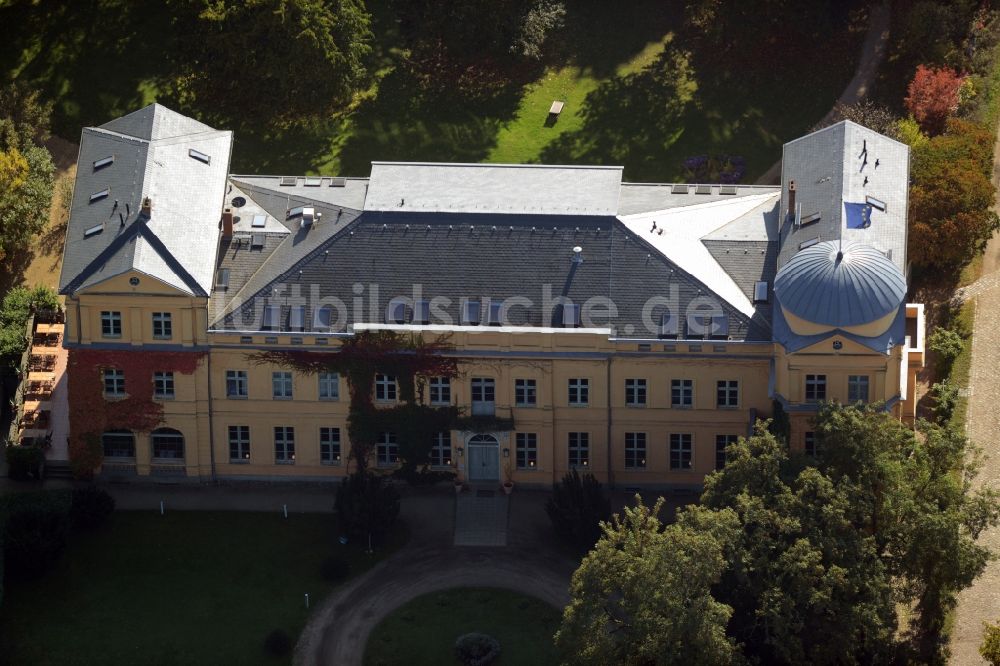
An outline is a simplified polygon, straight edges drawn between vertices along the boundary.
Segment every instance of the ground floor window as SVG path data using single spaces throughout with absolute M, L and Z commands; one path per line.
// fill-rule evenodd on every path
M 105 458 L 135 458 L 135 436 L 129 431 L 123 430 L 107 431 L 102 436 L 103 453 Z
M 626 469 L 644 469 L 646 466 L 646 433 L 627 432 L 625 435 L 625 465 Z
M 340 464 L 341 458 L 341 441 L 340 428 L 334 427 L 320 427 L 320 459 L 322 464 Z
M 391 432 L 381 432 L 377 442 L 377 465 L 388 466 L 397 464 L 399 459 L 397 441 L 395 433 Z
M 151 434 L 152 454 L 153 459 L 161 459 L 182 460 L 184 457 L 184 440 L 182 435 L 179 431 L 168 428 L 155 429 Z
M 294 427 L 284 426 L 278 426 L 274 428 L 274 440 L 275 462 L 279 464 L 292 464 L 295 460 L 295 446 Z
M 228 431 L 230 458 L 231 462 L 248 462 L 250 457 L 250 430 L 249 426 L 241 425 L 243 426 L 229 426 Z
M 720 470 L 724 468 L 726 463 L 726 448 L 730 445 L 735 443 L 739 440 L 737 435 L 716 435 L 715 454 L 715 469 Z
M 517 469 L 534 469 L 537 465 L 537 433 L 516 433 L 516 465 Z
M 570 469 L 589 466 L 589 433 L 585 432 L 570 432 L 568 438 L 568 462 Z
M 806 455 L 812 457 L 817 457 L 820 452 L 817 442 L 815 432 L 809 431 L 804 433 L 804 450 Z
M 435 433 L 434 440 L 434 444 L 431 451 L 430 465 L 439 467 L 450 466 L 452 458 L 451 449 L 451 439 L 450 432 L 446 431 Z
M 688 470 L 692 469 L 692 435 L 687 433 L 674 433 L 670 435 L 670 470 Z

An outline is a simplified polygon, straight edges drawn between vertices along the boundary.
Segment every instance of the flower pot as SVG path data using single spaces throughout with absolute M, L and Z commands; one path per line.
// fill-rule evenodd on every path
M 463 483 L 457 481 L 454 485 L 456 493 L 456 494 L 460 494 L 462 492 L 463 488 Z
M 512 494 L 513 486 L 513 482 L 508 481 L 503 483 L 502 488 L 504 493 L 508 495 Z

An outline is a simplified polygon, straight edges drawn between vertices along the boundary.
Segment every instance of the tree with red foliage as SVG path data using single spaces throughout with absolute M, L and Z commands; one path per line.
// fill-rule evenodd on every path
M 908 94 L 905 100 L 906 107 L 927 134 L 934 136 L 940 134 L 944 131 L 947 119 L 958 107 L 960 90 L 964 77 L 953 69 L 947 67 L 935 68 L 919 65 L 913 79 L 908 86 Z

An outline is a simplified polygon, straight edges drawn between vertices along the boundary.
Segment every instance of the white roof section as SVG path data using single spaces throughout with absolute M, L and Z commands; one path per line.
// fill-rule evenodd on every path
M 736 223 L 736 236 L 747 235 L 746 220 L 756 218 L 763 226 L 763 217 L 748 214 L 775 204 L 779 196 L 777 191 L 727 199 L 627 216 L 619 218 L 631 231 L 654 247 L 667 259 L 706 285 L 710 290 L 749 317 L 754 316 L 755 308 L 742 289 L 714 258 L 702 241 L 705 237 L 715 234 L 731 223 Z M 766 239 L 766 230 L 761 229 L 760 234 Z
M 623 167 L 432 163 L 373 162 L 367 196 L 364 203 L 364 211 L 572 215 L 595 216 L 613 216 L 617 213 Z

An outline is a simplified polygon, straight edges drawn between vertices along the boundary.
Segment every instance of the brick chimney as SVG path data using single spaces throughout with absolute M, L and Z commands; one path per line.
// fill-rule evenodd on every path
M 147 218 L 151 218 L 152 202 L 149 197 L 144 197 L 142 201 L 141 208 L 141 214 Z
M 794 219 L 796 211 L 796 185 L 794 180 L 790 180 L 788 186 L 788 209 L 787 213 L 789 218 Z
M 222 214 L 222 234 L 223 238 L 231 238 L 233 235 L 233 229 L 234 219 L 232 209 L 227 207 Z

